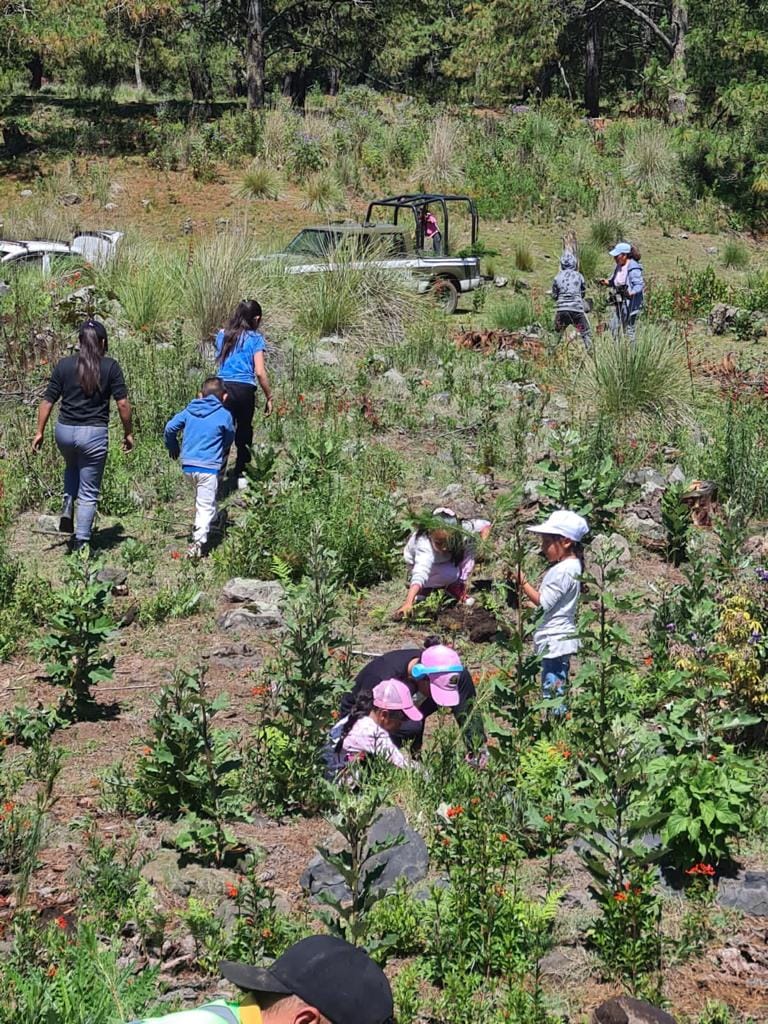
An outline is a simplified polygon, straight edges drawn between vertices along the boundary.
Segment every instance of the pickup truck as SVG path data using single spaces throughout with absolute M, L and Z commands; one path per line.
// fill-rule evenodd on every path
M 328 272 L 342 260 L 355 269 L 375 268 L 393 272 L 405 278 L 419 294 L 431 294 L 446 313 L 455 313 L 460 294 L 475 290 L 484 283 L 478 255 L 450 255 L 448 227 L 449 204 L 459 202 L 469 204 L 472 246 L 477 240 L 477 216 L 473 201 L 465 197 L 421 193 L 371 202 L 364 223 L 341 222 L 316 225 L 303 228 L 281 252 L 269 257 L 282 260 L 287 274 L 308 274 Z M 438 208 L 442 216 L 439 252 L 429 247 L 429 240 L 424 236 L 423 213 L 431 204 Z M 372 218 L 383 207 L 395 221 L 382 223 Z M 399 213 L 411 211 L 414 219 L 406 218 L 404 223 L 399 223 Z

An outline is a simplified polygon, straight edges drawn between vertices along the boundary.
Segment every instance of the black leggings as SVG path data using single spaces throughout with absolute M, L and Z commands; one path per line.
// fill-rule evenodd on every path
M 223 380 L 223 384 L 227 395 L 224 406 L 232 415 L 235 426 L 235 438 L 236 456 L 235 471 L 237 476 L 242 475 L 245 467 L 251 460 L 251 450 L 253 438 L 253 419 L 255 410 L 256 392 L 256 386 L 239 382 Z

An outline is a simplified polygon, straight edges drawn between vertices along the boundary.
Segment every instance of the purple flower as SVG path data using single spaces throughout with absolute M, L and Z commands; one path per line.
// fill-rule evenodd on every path
M 749 640 L 749 644 L 754 645 L 758 643 L 762 640 L 762 633 L 756 630 L 751 633 Z
M 768 582 L 768 569 L 762 568 L 758 568 L 754 571 L 759 580 L 764 583 Z
M 665 625 L 665 630 L 670 633 L 672 633 L 676 632 L 676 627 L 675 623 L 670 622 Z

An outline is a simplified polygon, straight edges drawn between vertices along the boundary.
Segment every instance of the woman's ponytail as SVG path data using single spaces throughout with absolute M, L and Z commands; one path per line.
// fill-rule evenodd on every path
M 357 695 L 354 703 L 346 721 L 342 729 L 340 737 L 334 749 L 337 754 L 342 754 L 344 740 L 356 723 L 361 719 L 368 716 L 373 709 L 374 705 L 373 700 L 373 693 L 369 690 L 361 690 Z

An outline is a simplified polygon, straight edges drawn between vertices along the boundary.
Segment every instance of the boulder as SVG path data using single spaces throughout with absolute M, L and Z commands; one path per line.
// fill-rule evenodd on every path
M 594 1010 L 591 1017 L 591 1024 L 676 1024 L 676 1019 L 665 1011 L 645 1001 L 628 996 L 621 996 L 606 1001 Z
M 734 878 L 724 878 L 719 881 L 717 892 L 717 901 L 722 906 L 738 910 L 750 916 L 768 917 L 768 871 L 747 870 L 740 873 Z
M 627 484 L 641 487 L 647 484 L 653 484 L 659 489 L 665 489 L 667 482 L 664 477 L 659 471 L 652 467 L 641 467 L 626 474 L 623 481 Z
M 279 608 L 267 606 L 257 606 L 253 609 L 245 605 L 225 612 L 218 620 L 219 629 L 228 630 L 260 630 L 266 628 L 281 628 L 284 623 L 284 618 Z
M 313 360 L 317 365 L 330 367 L 335 366 L 339 366 L 341 361 L 339 357 L 335 352 L 322 348 L 317 348 L 312 355 Z
M 391 368 L 382 375 L 382 379 L 386 381 L 392 387 L 399 390 L 407 390 L 407 380 L 399 371 L 394 368 Z
M 40 515 L 37 519 L 37 528 L 40 532 L 52 534 L 59 534 L 59 517 L 51 515 Z
M 393 888 L 398 879 L 403 878 L 412 883 L 423 880 L 428 873 L 429 857 L 425 841 L 418 832 L 409 827 L 402 811 L 398 808 L 385 808 L 379 815 L 369 831 L 368 838 L 369 849 L 379 843 L 392 839 L 400 838 L 401 842 L 385 850 L 370 854 L 366 861 L 366 866 L 372 868 L 384 865 L 384 870 L 375 882 L 375 889 L 382 894 Z M 351 894 L 340 875 L 318 853 L 309 863 L 301 879 L 301 886 L 315 898 L 321 891 L 345 900 L 351 898 Z M 339 837 L 335 835 L 327 845 L 333 849 L 339 847 Z
M 630 546 L 627 540 L 620 534 L 614 532 L 609 535 L 604 534 L 600 534 L 595 537 L 590 544 L 590 553 L 596 556 L 600 556 L 607 549 L 612 549 L 617 552 L 616 561 L 620 564 L 626 564 L 630 562 L 631 558 Z
M 277 581 L 265 581 L 247 578 L 235 577 L 227 581 L 222 592 L 224 597 L 231 602 L 240 603 L 254 603 L 262 605 L 279 606 L 284 596 L 284 586 Z
M 734 328 L 742 311 L 737 307 L 724 303 L 716 303 L 712 308 L 708 317 L 708 326 L 713 334 L 720 335 Z
M 667 479 L 668 483 L 673 485 L 678 484 L 683 484 L 686 479 L 685 473 L 678 463 L 668 472 Z
M 643 546 L 653 550 L 661 549 L 666 544 L 666 532 L 663 526 L 650 517 L 648 512 L 645 516 L 633 510 L 624 514 L 620 522 L 621 529 L 637 536 Z

